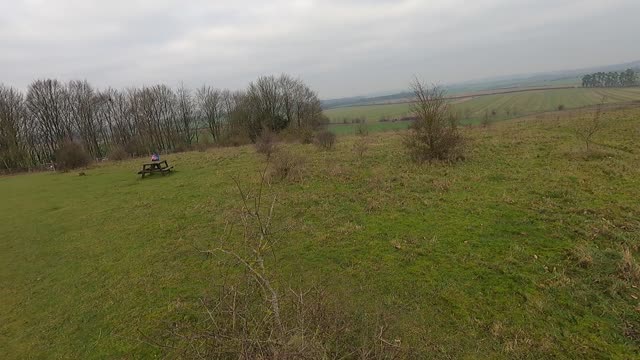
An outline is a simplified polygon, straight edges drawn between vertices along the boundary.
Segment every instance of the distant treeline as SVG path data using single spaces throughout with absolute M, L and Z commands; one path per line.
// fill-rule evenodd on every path
M 632 69 L 628 69 L 623 72 L 599 72 L 582 76 L 582 87 L 621 87 L 638 86 L 639 84 L 638 73 Z
M 300 80 L 286 75 L 261 77 L 251 83 L 245 91 L 222 90 L 204 86 L 194 91 L 182 87 L 175 89 L 162 85 L 117 90 L 113 89 L 97 90 L 86 81 L 71 81 L 64 83 L 54 79 L 38 80 L 30 84 L 25 95 L 17 89 L 0 85 L 0 169 L 25 169 L 56 161 L 56 152 L 67 142 L 79 143 L 93 158 L 103 158 L 116 148 L 131 155 L 147 154 L 152 151 L 173 151 L 186 148 L 199 142 L 200 129 L 206 128 L 213 142 L 220 143 L 227 141 L 255 141 L 265 129 L 276 133 L 287 128 L 308 129 L 326 122 L 317 95 Z

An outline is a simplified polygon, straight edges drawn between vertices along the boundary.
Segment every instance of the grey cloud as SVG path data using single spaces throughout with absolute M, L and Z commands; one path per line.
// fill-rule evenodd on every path
M 160 82 L 175 86 L 181 82 L 193 87 L 206 83 L 221 87 L 240 88 L 258 75 L 286 72 L 304 79 L 325 98 L 404 88 L 414 73 L 430 81 L 444 83 L 511 73 L 544 71 L 587 66 L 640 59 L 640 48 L 632 45 L 640 26 L 635 18 L 640 6 L 636 0 L 584 1 L 523 0 L 433 1 L 350 0 L 310 1 L 189 1 L 116 0 L 112 1 L 69 0 L 43 1 L 0 2 L 0 82 L 24 89 L 32 79 L 44 77 L 85 78 L 100 87 L 122 87 Z

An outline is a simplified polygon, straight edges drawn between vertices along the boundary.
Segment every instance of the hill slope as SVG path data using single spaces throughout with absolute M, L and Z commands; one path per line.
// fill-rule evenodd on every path
M 302 181 L 274 181 L 267 194 L 277 196 L 275 223 L 280 231 L 276 268 L 281 282 L 322 283 L 348 311 L 381 312 L 389 327 L 387 336 L 411 350 L 415 357 L 466 358 L 632 358 L 638 355 L 640 320 L 638 305 L 640 273 L 637 262 L 640 231 L 640 144 L 637 140 L 640 117 L 638 109 L 606 112 L 607 128 L 595 139 L 606 156 L 583 158 L 571 129 L 580 118 L 510 120 L 485 129 L 464 129 L 470 145 L 466 161 L 450 166 L 438 164 L 417 166 L 406 161 L 398 134 L 376 134 L 368 137 L 368 149 L 361 158 L 353 150 L 356 137 L 341 137 L 335 151 L 320 151 L 310 145 L 282 145 L 306 159 Z M 232 177 L 238 178 L 242 186 L 254 187 L 265 161 L 250 146 L 170 155 L 165 158 L 176 167 L 176 174 L 140 180 L 135 174 L 143 159 L 104 164 L 85 171 L 87 175 L 47 173 L 0 177 L 0 264 L 0 352 L 6 358 L 146 358 L 165 355 L 179 356 L 172 347 L 185 344 L 174 338 L 169 347 L 153 346 L 154 341 L 163 342 L 165 330 L 196 322 L 207 323 L 208 316 L 200 305 L 200 297 L 216 296 L 217 282 L 229 269 L 226 264 L 201 254 L 198 249 L 239 243 L 239 233 L 221 242 L 224 226 L 240 203 Z

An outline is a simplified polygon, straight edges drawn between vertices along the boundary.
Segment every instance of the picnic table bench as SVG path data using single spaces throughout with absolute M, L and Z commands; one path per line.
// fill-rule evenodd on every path
M 160 173 L 163 175 L 170 172 L 173 166 L 169 166 L 166 160 L 165 161 L 148 163 L 142 165 L 142 169 L 138 173 L 144 178 L 148 174 L 150 175 L 156 173 Z

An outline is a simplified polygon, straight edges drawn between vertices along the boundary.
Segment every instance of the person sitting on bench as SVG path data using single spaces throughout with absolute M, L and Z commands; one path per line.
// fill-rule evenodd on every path
M 159 162 L 160 160 L 160 156 L 155 152 L 153 152 L 151 157 L 151 161 L 154 162 Z

